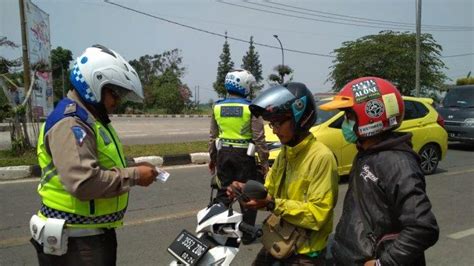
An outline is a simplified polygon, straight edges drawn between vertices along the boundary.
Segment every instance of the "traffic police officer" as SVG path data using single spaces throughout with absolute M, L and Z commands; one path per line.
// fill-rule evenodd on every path
M 37 153 L 42 173 L 41 181 L 38 187 L 38 192 L 42 200 L 42 204 L 38 214 L 33 216 L 30 222 L 30 229 L 33 237 L 31 241 L 36 249 L 40 265 L 115 265 L 117 244 L 114 228 L 121 226 L 128 203 L 130 188 L 136 185 L 147 186 L 152 183 L 158 172 L 153 165 L 144 163 L 128 168 L 119 138 L 111 124 L 108 116 L 118 105 L 121 99 L 139 102 L 143 100 L 143 91 L 138 75 L 131 65 L 116 52 L 101 45 L 96 45 L 87 49 L 76 61 L 69 77 L 74 88 L 56 107 L 40 130 L 37 148 Z
M 258 118 L 252 115 L 249 109 L 250 101 L 246 99 L 250 92 L 250 88 L 255 82 L 255 78 L 249 71 L 241 69 L 237 69 L 228 73 L 225 78 L 225 87 L 229 96 L 222 100 L 217 101 L 213 108 L 213 113 L 211 121 L 209 150 L 211 159 L 209 164 L 209 168 L 212 174 L 216 174 L 217 182 L 219 185 L 216 200 L 229 206 L 230 202 L 226 194 L 226 187 L 234 181 L 245 182 L 250 179 L 262 179 L 268 170 L 268 149 L 266 145 L 262 118 Z M 255 224 L 256 214 L 256 210 L 243 210 L 243 221 L 251 225 Z M 259 166 L 257 171 L 257 164 L 254 155 L 256 150 L 258 154 Z M 245 234 L 242 242 L 246 243 L 248 239 Z

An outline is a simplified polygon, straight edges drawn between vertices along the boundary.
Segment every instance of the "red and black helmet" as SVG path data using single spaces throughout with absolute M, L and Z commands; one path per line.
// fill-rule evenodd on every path
M 386 131 L 398 128 L 402 122 L 404 114 L 404 103 L 401 95 L 397 88 L 391 83 L 385 79 L 374 77 L 362 77 L 354 80 L 345 85 L 339 93 L 334 97 L 332 101 L 320 106 L 321 110 L 346 109 L 350 108 L 356 114 L 357 120 L 357 133 L 359 137 L 370 137 Z

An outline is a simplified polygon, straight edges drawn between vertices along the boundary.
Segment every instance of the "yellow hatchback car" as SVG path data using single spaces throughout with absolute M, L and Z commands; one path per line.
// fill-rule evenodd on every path
M 405 116 L 401 126 L 396 130 L 403 132 L 411 132 L 413 135 L 412 139 L 413 149 L 421 156 L 421 168 L 425 174 L 431 174 L 436 171 L 439 161 L 445 158 L 448 144 L 448 138 L 443 119 L 432 106 L 433 100 L 429 98 L 422 98 L 403 96 L 405 107 Z M 317 108 L 317 119 L 314 126 L 309 130 L 315 135 L 317 139 L 325 144 L 333 153 L 337 161 L 339 175 L 347 175 L 351 168 L 353 160 L 357 152 L 355 144 L 348 143 L 343 137 L 341 127 L 344 117 L 344 112 L 340 111 L 324 111 Z M 272 131 L 267 124 L 265 128 L 266 141 L 270 151 L 269 163 L 272 163 L 279 153 L 281 145 L 277 136 Z M 324 99 L 315 103 L 318 106 L 325 103 L 332 99 Z

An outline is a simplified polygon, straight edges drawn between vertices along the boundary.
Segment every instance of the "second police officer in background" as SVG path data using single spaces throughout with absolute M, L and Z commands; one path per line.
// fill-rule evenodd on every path
M 268 149 L 266 145 L 262 118 L 258 118 L 252 115 L 249 109 L 250 101 L 246 99 L 250 92 L 251 87 L 255 82 L 255 78 L 249 71 L 241 69 L 236 69 L 228 73 L 225 78 L 225 85 L 228 95 L 225 99 L 217 101 L 213 108 L 213 112 L 211 121 L 209 149 L 211 160 L 209 164 L 209 168 L 212 174 L 216 174 L 216 179 L 218 186 L 218 190 L 216 200 L 223 203 L 227 206 L 231 203 L 226 194 L 226 187 L 230 185 L 233 181 L 245 182 L 250 179 L 262 179 L 268 170 Z M 254 226 L 256 218 L 256 210 L 243 210 L 243 221 Z M 245 245 L 249 242 L 248 236 L 244 235 L 242 240 Z M 256 150 L 258 154 L 259 166 L 254 156 Z

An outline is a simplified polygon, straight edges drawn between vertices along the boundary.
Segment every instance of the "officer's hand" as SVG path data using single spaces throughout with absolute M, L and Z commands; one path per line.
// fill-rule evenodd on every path
M 257 209 L 266 208 L 268 204 L 272 199 L 273 198 L 269 195 L 268 194 L 266 199 L 251 199 L 247 202 L 242 202 L 242 205 L 247 208 L 253 209 Z
M 153 166 L 144 165 L 140 165 L 137 167 L 139 174 L 139 178 L 136 182 L 137 185 L 142 186 L 148 186 L 152 183 L 153 183 L 158 173 L 155 167 Z
M 132 166 L 144 166 L 155 167 L 154 165 L 148 162 L 144 161 L 143 162 L 135 163 L 136 164 Z
M 242 183 L 237 181 L 233 181 L 231 185 L 227 187 L 226 193 L 231 200 L 235 198 L 237 195 L 235 191 L 236 190 L 240 192 L 242 191 L 245 185 L 245 183 Z

